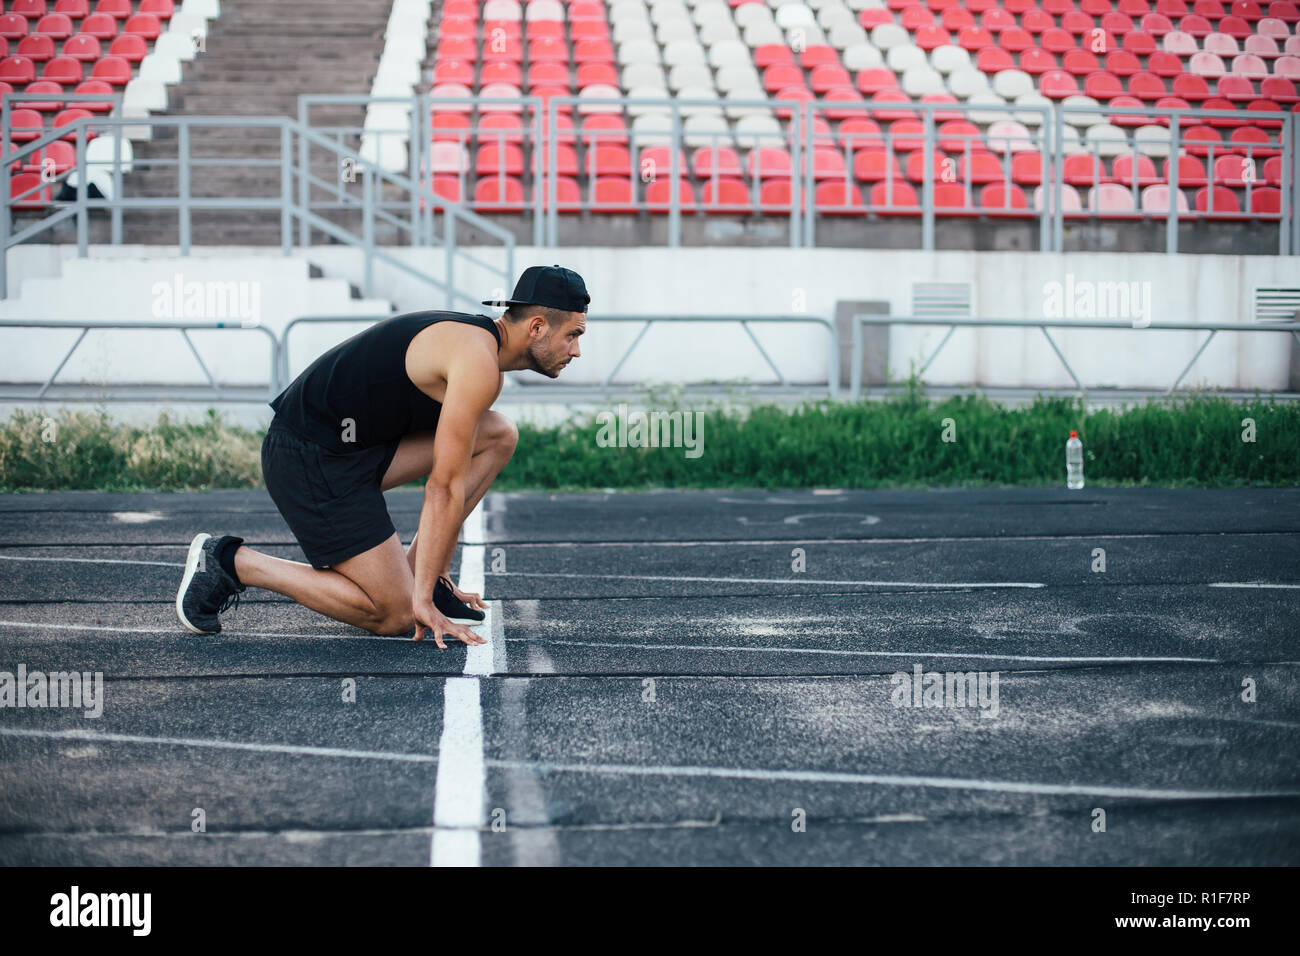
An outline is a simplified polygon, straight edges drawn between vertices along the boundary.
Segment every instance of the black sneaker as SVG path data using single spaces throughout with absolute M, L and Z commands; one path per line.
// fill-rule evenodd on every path
M 485 612 L 468 606 L 457 598 L 451 588 L 451 583 L 447 578 L 440 576 L 437 581 L 433 595 L 433 602 L 437 610 L 450 620 L 457 623 L 472 624 L 482 623 L 485 619 Z
M 247 589 L 235 581 L 221 566 L 217 556 L 217 547 L 224 539 L 201 533 L 194 537 L 189 547 L 183 578 L 177 593 L 176 608 L 178 619 L 190 631 L 197 634 L 214 634 L 222 630 L 217 616 L 238 603 L 239 593 Z

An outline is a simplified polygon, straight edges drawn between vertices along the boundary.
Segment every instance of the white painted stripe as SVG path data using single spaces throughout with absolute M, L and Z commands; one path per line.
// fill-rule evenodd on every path
M 483 624 L 474 625 L 475 633 L 487 633 L 488 643 L 468 647 L 463 677 L 445 681 L 443 725 L 434 798 L 434 830 L 430 858 L 432 866 L 478 866 L 481 861 L 480 829 L 487 823 L 486 788 L 479 676 L 492 675 L 498 662 L 504 667 L 504 641 L 501 632 L 501 605 L 492 601 Z M 462 590 L 484 593 L 484 507 L 486 494 L 464 523 L 459 586 Z
M 1222 663 L 1220 659 L 1190 657 L 1094 656 L 1041 656 L 948 652 L 932 652 L 921 650 L 888 652 L 814 648 L 785 646 L 767 647 L 712 645 L 643 644 L 632 642 L 581 641 L 558 639 L 545 639 L 513 638 L 509 640 L 531 645 L 560 645 L 580 647 L 611 647 L 663 651 L 739 652 L 757 653 L 876 657 L 968 659 L 1055 663 Z
M 1158 789 L 1105 784 L 1061 784 L 922 776 L 872 774 L 808 770 L 778 770 L 680 765 L 586 764 L 488 760 L 489 767 L 505 769 L 529 769 L 539 773 L 580 773 L 614 775 L 753 780 L 768 782 L 896 786 L 1051 795 L 1091 795 L 1121 798 L 1177 800 L 1234 799 L 1268 797 L 1300 797 L 1300 789 L 1237 791 Z
M 528 577 L 686 582 L 774 584 L 835 585 L 950 589 L 991 588 L 1044 588 L 1045 584 L 1037 582 L 920 582 L 876 580 L 809 579 L 787 578 L 761 578 L 612 574 L 545 572 L 486 572 L 490 575 L 505 577 Z
M 433 819 L 435 829 L 431 849 L 431 866 L 478 866 L 480 862 L 479 828 L 485 823 L 485 774 L 479 680 L 471 678 L 449 678 L 444 684 L 444 722 L 439 748 Z
M 421 763 L 436 763 L 438 759 L 435 755 L 415 753 L 400 753 L 311 746 L 229 741 L 201 738 L 159 737 L 78 730 L 42 730 L 0 727 L 0 736 L 54 739 L 63 739 L 74 742 L 102 742 L 177 746 L 305 756 Z
M 46 622 L 16 621 L 0 621 L 0 627 L 22 627 L 64 631 L 178 635 L 189 640 L 199 639 L 188 635 L 180 625 L 168 627 L 139 627 L 50 623 Z M 387 636 L 368 634 L 345 634 L 263 631 L 230 633 L 223 634 L 223 641 L 231 637 L 282 638 L 321 640 L 376 640 L 412 643 L 411 638 L 402 636 Z
M 537 773 L 582 773 L 615 775 L 756 780 L 761 781 L 894 786 L 1061 795 L 1093 795 L 1147 799 L 1232 799 L 1273 797 L 1300 797 L 1300 789 L 1237 791 L 1166 790 L 1103 784 L 1060 784 L 921 776 L 867 774 L 810 770 L 778 770 L 680 765 L 588 764 L 482 759 L 482 765 L 495 769 L 522 770 Z M 187 738 L 156 737 L 75 730 L 38 730 L 0 727 L 0 736 L 66 740 L 76 742 L 114 742 L 135 744 L 181 746 L 322 757 L 424 763 L 442 763 L 431 755 Z M 474 679 L 452 678 L 467 685 L 479 683 Z
M 1207 585 L 1213 588 L 1254 589 L 1300 589 L 1300 584 L 1288 583 L 1244 582 L 1217 582 Z
M 84 563 L 103 564 L 159 566 L 173 568 L 185 568 L 185 562 L 172 562 L 126 559 L 60 557 L 48 556 L 21 556 L 0 554 L 0 560 L 28 562 Z

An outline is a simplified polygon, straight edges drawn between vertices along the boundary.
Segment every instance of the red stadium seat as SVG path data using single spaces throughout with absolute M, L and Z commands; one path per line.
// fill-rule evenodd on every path
M 1198 190 L 1195 195 L 1193 208 L 1198 212 L 1227 213 L 1240 213 L 1241 209 L 1239 201 L 1235 193 L 1230 189 L 1216 185 L 1213 189 L 1213 209 L 1210 208 L 1211 199 L 1210 195 L 1211 187 L 1205 187 Z
M 15 85 L 24 85 L 35 80 L 36 75 L 34 62 L 30 58 L 21 56 L 10 56 L 0 62 L 0 80 Z
M 133 16 L 126 20 L 121 31 L 125 35 L 135 35 L 151 40 L 157 39 L 162 31 L 161 23 L 158 17 L 147 13 L 141 13 Z
M 982 148 L 983 137 L 978 127 L 967 119 L 943 122 L 937 129 L 937 142 L 940 149 L 953 153 L 965 152 L 968 146 L 973 150 Z
M 1090 154 L 1074 154 L 1063 157 L 1063 172 L 1064 182 L 1074 185 L 1084 185 L 1091 186 L 1111 181 L 1101 158 Z
M 75 85 L 83 80 L 83 68 L 81 62 L 70 57 L 56 57 L 46 64 L 42 73 L 42 79 L 66 85 Z
M 51 199 L 49 186 L 42 187 L 42 177 L 38 174 L 25 173 L 14 176 L 10 179 L 10 194 L 12 201 L 12 209 L 39 209 L 49 204 Z M 32 190 L 37 190 L 21 199 L 17 198 Z
M 1281 190 L 1270 187 L 1253 188 L 1250 197 L 1250 211 L 1255 214 L 1278 215 L 1281 211 Z
M 18 142 L 24 142 L 36 139 L 42 135 L 44 122 L 39 112 L 29 109 L 13 109 L 10 113 L 10 140 Z
M 1038 185 L 1043 182 L 1041 154 L 1036 151 L 1023 151 L 1012 155 L 1011 178 L 1013 183 L 1025 185 Z
M 1052 99 L 1063 99 L 1079 92 L 1075 78 L 1068 73 L 1060 70 L 1055 70 L 1044 73 L 1040 78 L 1040 90 L 1043 95 Z
M 96 63 L 91 74 L 92 78 L 103 80 L 114 85 L 124 85 L 131 80 L 131 67 L 129 62 L 119 57 L 107 56 Z
M 1139 155 L 1135 158 L 1131 153 L 1114 157 L 1112 174 L 1114 181 L 1125 186 L 1131 186 L 1135 183 L 1140 186 L 1152 185 L 1163 181 L 1150 157 Z
M 1105 70 L 1117 76 L 1126 76 L 1130 77 L 1142 71 L 1141 62 L 1135 54 L 1126 50 L 1107 52 L 1104 66 Z
M 910 215 L 919 213 L 920 202 L 914 186 L 897 179 L 892 182 L 878 182 L 871 188 L 869 200 L 870 208 L 881 214 L 899 214 Z
M 669 177 L 665 176 L 648 183 L 646 187 L 645 196 L 646 206 L 650 212 L 667 213 L 671 211 L 672 193 Z M 678 208 L 684 211 L 693 211 L 695 207 L 695 195 L 691 184 L 685 179 L 678 179 Z
M 1119 78 L 1105 71 L 1099 71 L 1090 74 L 1086 77 L 1084 89 L 1085 94 L 1101 101 L 1109 100 L 1117 96 L 1123 95 L 1124 90 Z
M 118 19 L 125 19 L 131 16 L 133 12 L 131 0 L 99 0 L 94 12 L 108 15 Z
M 1275 143 L 1264 130 L 1254 126 L 1243 126 L 1234 130 L 1228 140 L 1240 152 L 1257 159 L 1271 157 L 1280 153 L 1280 145 Z
M 853 169 L 854 176 L 858 181 L 871 182 L 885 180 L 890 178 L 901 181 L 902 177 L 897 158 L 893 152 L 876 148 L 867 148 L 857 151 L 854 156 Z
M 1019 65 L 1020 69 L 1033 75 L 1040 75 L 1058 68 L 1056 56 L 1042 49 L 1035 48 L 1021 52 L 1019 56 Z M 981 63 L 978 67 L 986 72 L 997 72 L 986 69 Z M 1005 69 L 1010 68 L 1010 65 L 998 68 Z M 1005 52 L 999 50 L 999 54 Z M 986 51 L 981 51 L 981 55 Z M 1005 54 L 1009 58 L 1009 54 Z
M 716 183 L 711 179 L 704 181 L 701 191 L 701 204 L 706 212 L 713 213 L 738 212 L 746 212 L 753 208 L 747 185 L 742 181 L 734 178 L 719 178 Z M 787 190 L 790 183 L 786 180 Z
M 865 212 L 865 206 L 860 193 L 855 185 L 841 181 L 825 181 L 815 185 L 814 196 L 814 205 L 817 210 L 828 215 L 858 215 Z
M 594 211 L 612 213 L 636 213 L 638 209 L 631 180 L 617 177 L 603 177 L 593 180 L 591 188 L 591 207 Z
M 106 14 L 94 13 L 82 21 L 80 31 L 101 40 L 110 40 L 117 35 L 117 22 L 113 17 Z
M 1022 189 L 1014 184 L 1009 187 L 1002 183 L 994 183 L 982 187 L 979 196 L 979 205 L 982 213 L 998 215 L 1024 215 L 1028 210 L 1028 201 Z
M 12 108 L 34 110 L 40 112 L 57 112 L 64 108 L 63 102 L 57 101 L 42 100 L 26 102 L 20 101 L 12 104 Z M 45 80 L 41 80 L 28 85 L 24 92 L 30 94 L 63 94 L 63 88 L 59 83 Z
M 1188 187 L 1203 186 L 1208 183 L 1208 177 L 1204 166 L 1200 159 L 1194 156 L 1184 155 L 1179 157 L 1177 167 L 1179 188 Z M 1165 159 L 1163 171 L 1165 181 L 1170 183 L 1170 159 Z
M 72 20 L 66 15 L 58 12 L 41 17 L 37 23 L 34 32 L 55 40 L 63 40 L 73 35 L 74 31 Z
M 101 57 L 101 46 L 99 40 L 87 34 L 78 34 L 65 41 L 62 51 L 62 56 L 67 56 L 82 62 L 93 62 Z
M 109 55 L 119 57 L 131 63 L 140 63 L 149 52 L 147 43 L 143 36 L 125 34 L 112 41 L 109 51 Z
M 18 42 L 15 52 L 16 55 L 26 57 L 37 63 L 43 63 L 54 57 L 55 53 L 54 41 L 51 37 L 39 35 L 31 35 L 24 38 Z
M 963 182 L 980 183 L 1002 182 L 1004 177 L 1001 161 L 996 155 L 982 150 L 977 151 L 973 150 L 968 157 L 964 154 L 958 158 L 957 178 Z
M 475 208 L 481 211 L 515 213 L 522 212 L 524 207 L 524 196 L 521 181 L 512 177 L 493 176 L 479 180 L 475 186 L 474 203 Z

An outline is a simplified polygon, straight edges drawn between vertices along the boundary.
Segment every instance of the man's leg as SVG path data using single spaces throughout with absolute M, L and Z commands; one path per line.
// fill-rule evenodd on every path
M 483 497 L 496 477 L 509 461 L 517 444 L 518 432 L 513 422 L 501 413 L 489 410 L 480 420 L 466 479 L 466 501 L 460 524 L 464 522 Z M 428 476 L 432 470 L 434 437 L 431 433 L 403 438 L 380 486 L 385 491 Z M 417 534 L 406 552 L 408 566 L 414 574 L 418 540 Z M 446 575 L 450 568 L 442 568 L 438 573 Z
M 396 533 L 381 544 L 328 569 L 316 569 L 307 564 L 277 558 L 242 546 L 235 553 L 236 572 L 241 583 L 282 594 L 310 609 L 377 634 L 398 635 L 408 633 L 413 627 L 411 600 L 414 582 Z

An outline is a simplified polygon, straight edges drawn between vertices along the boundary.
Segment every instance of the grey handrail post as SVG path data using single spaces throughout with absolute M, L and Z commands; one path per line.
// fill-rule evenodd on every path
M 864 344 L 862 332 L 862 325 L 859 314 L 854 314 L 851 318 L 851 344 L 850 395 L 853 401 L 859 401 L 862 390 L 862 370 Z
M 191 184 L 190 180 L 189 127 L 188 123 L 182 123 L 178 128 L 179 192 L 179 204 L 180 208 L 179 225 L 180 254 L 187 257 L 190 253 L 191 229 L 190 212 Z
M 926 103 L 923 107 L 923 128 L 922 229 L 922 250 L 933 251 L 935 247 L 935 205 L 933 181 L 933 164 L 935 145 L 934 112 Z M 891 138 L 888 156 L 892 157 L 896 145 Z M 887 168 L 892 172 L 893 163 L 892 158 L 888 162 Z
M 88 257 L 88 209 L 86 203 L 88 196 L 88 168 L 86 160 L 86 126 L 84 121 L 78 121 L 76 129 L 75 140 L 78 174 L 77 207 L 77 233 L 78 255 L 82 259 Z
M 374 221 L 373 168 L 368 162 L 363 168 L 363 239 L 365 268 L 364 275 L 364 291 L 367 299 L 373 296 Z
M 678 248 L 681 244 L 681 230 L 678 173 L 679 152 L 684 146 L 684 139 L 679 102 L 675 97 L 672 101 L 671 118 L 670 178 L 669 190 L 670 194 L 668 232 L 669 248 Z
M 1063 198 L 1064 181 L 1063 174 L 1064 146 L 1064 107 L 1059 104 L 1053 104 L 1053 139 L 1051 157 L 1052 174 L 1050 187 L 1047 191 L 1052 206 L 1054 225 L 1054 235 L 1053 252 L 1064 253 L 1064 221 Z
M 802 141 L 802 154 L 801 159 L 807 172 L 800 177 L 803 182 L 803 248 L 816 248 L 816 189 L 813 180 L 813 100 L 795 100 L 803 114 L 803 121 L 800 137 Z
M 4 194 L 0 199 L 0 300 L 7 299 L 7 259 L 11 229 L 10 190 L 6 187 Z M 0 150 L 7 167 L 10 148 L 10 103 L 7 96 L 0 95 Z
M 1166 241 L 1166 254 L 1176 254 L 1178 247 L 1178 234 L 1179 212 L 1178 208 L 1179 182 L 1181 162 L 1180 134 L 1181 114 L 1176 112 L 1170 118 L 1170 143 L 1168 188 L 1170 206 L 1167 218 Z
M 546 117 L 545 147 L 548 159 L 548 170 L 546 184 L 548 200 L 547 216 L 547 246 L 554 247 L 558 245 L 557 180 L 555 174 L 556 165 L 558 161 L 557 150 L 558 135 L 557 130 L 558 105 L 555 97 L 549 97 L 544 102 Z
M 532 111 L 531 123 L 533 127 L 533 148 L 531 152 L 533 161 L 533 188 L 534 208 L 532 233 L 534 246 L 540 247 L 544 245 L 544 236 L 545 230 L 544 213 L 546 206 L 546 197 L 550 195 L 547 183 L 550 177 L 557 175 L 555 170 L 546 170 L 543 158 L 542 140 L 544 119 L 537 100 L 530 97 L 528 108 Z
M 1051 111 L 1043 107 L 1039 107 L 1042 117 L 1038 131 L 1040 154 L 1045 159 L 1040 159 L 1040 185 L 1044 177 L 1041 174 L 1044 167 L 1050 160 L 1050 131 Z M 1052 248 L 1051 207 L 1049 202 L 1043 202 L 1039 211 L 1039 252 L 1049 252 Z M 1007 194 L 1011 192 L 1010 185 L 1008 185 Z
M 310 144 L 302 132 L 308 128 L 310 104 L 300 96 L 299 101 L 299 134 L 298 167 L 299 186 L 298 193 L 299 217 L 299 247 L 305 250 L 310 242 L 310 223 L 307 217 L 310 200 L 310 183 L 309 179 L 310 157 Z
M 791 202 L 789 214 L 790 248 L 799 248 L 803 245 L 804 217 L 799 200 L 802 189 L 802 183 L 797 176 L 791 175 L 790 180 L 790 196 Z M 797 151 L 799 147 L 799 138 L 797 134 L 798 125 L 801 121 L 801 114 L 797 111 L 791 111 L 791 134 L 792 148 Z M 761 191 L 760 177 L 753 177 L 754 183 L 753 188 Z M 755 133 L 755 150 L 758 146 L 758 137 Z M 716 179 L 717 164 L 715 162 L 714 169 Z
M 841 366 L 839 345 L 834 325 L 828 321 L 825 327 L 828 334 L 828 359 L 829 367 L 828 374 L 829 398 L 834 399 L 842 398 Z
M 113 126 L 114 146 L 113 181 L 114 197 L 119 197 L 123 194 L 122 171 L 122 128 L 119 124 Z M 111 241 L 113 245 L 121 245 L 123 237 L 123 220 L 121 207 L 115 203 L 110 210 L 111 224 Z
M 291 129 L 287 120 L 280 126 L 281 220 L 281 251 L 283 256 L 287 257 L 291 255 L 293 246 L 292 203 L 291 155 L 292 145 Z

